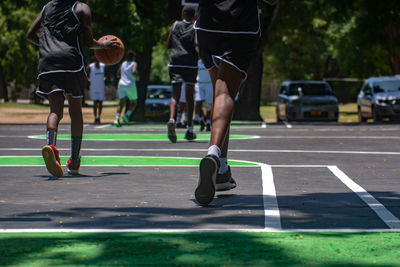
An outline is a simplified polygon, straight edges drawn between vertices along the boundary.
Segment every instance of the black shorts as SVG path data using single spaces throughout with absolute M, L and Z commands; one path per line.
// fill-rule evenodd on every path
M 78 72 L 58 72 L 46 74 L 39 76 L 40 85 L 36 91 L 37 94 L 42 97 L 46 97 L 50 94 L 54 92 L 60 91 L 64 93 L 65 97 L 71 96 L 75 98 L 83 98 L 84 90 L 87 85 L 87 77 L 84 71 Z
M 255 54 L 260 35 L 252 34 L 237 34 L 221 33 L 209 32 L 201 30 L 197 30 L 197 38 L 199 46 L 199 54 L 206 68 L 209 69 L 214 66 L 219 67 L 219 61 L 222 60 L 236 67 L 239 71 L 243 73 L 245 77 L 251 60 Z
M 169 67 L 169 72 L 170 78 L 172 83 L 190 83 L 195 84 L 197 81 L 198 68 L 197 67 L 193 68 L 181 67 Z

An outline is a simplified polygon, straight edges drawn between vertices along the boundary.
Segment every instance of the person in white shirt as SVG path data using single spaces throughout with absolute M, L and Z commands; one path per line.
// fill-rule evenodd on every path
M 120 120 L 120 116 L 122 112 L 123 107 L 126 106 L 125 114 L 122 119 L 125 124 L 129 124 L 130 120 L 130 117 L 133 112 L 136 105 L 137 97 L 137 91 L 136 82 L 138 79 L 137 68 L 138 64 L 134 61 L 136 57 L 135 52 L 129 50 L 127 54 L 127 60 L 123 62 L 119 70 L 118 71 L 118 75 L 120 75 L 120 79 L 118 85 L 118 92 L 120 101 L 117 110 L 116 119 L 113 124 L 117 127 L 121 127 Z
M 196 111 L 196 115 L 198 114 L 200 127 L 200 131 L 203 131 L 205 127 L 207 131 L 211 131 L 211 110 L 213 102 L 213 85 L 208 71 L 205 67 L 201 59 L 198 62 L 198 72 L 197 81 L 195 89 Z M 206 110 L 206 114 L 204 114 L 203 109 L 203 103 Z M 196 116 L 195 118 L 196 121 Z
M 105 82 L 106 78 L 105 73 L 105 64 L 99 62 L 95 56 L 94 62 L 90 64 L 87 68 L 87 72 L 89 76 L 88 79 L 90 83 L 90 95 L 93 102 L 94 124 L 99 124 L 101 123 L 100 119 L 102 111 L 103 106 L 103 102 L 105 99 Z

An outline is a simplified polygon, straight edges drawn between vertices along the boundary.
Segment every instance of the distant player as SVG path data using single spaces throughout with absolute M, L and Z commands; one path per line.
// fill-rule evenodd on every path
M 90 95 L 93 102 L 94 124 L 102 124 L 100 119 L 102 111 L 103 106 L 103 102 L 105 99 L 105 82 L 106 78 L 105 73 L 105 64 L 99 62 L 95 56 L 94 61 L 87 67 L 87 71 L 89 75 L 90 89 Z
M 199 182 L 195 192 L 195 198 L 202 205 L 208 204 L 213 200 L 216 190 L 229 190 L 237 186 L 232 176 L 227 161 L 227 156 L 229 140 L 230 124 L 233 115 L 234 101 L 240 86 L 247 76 L 246 72 L 252 58 L 255 53 L 260 34 L 259 12 L 256 0 L 199 0 L 199 16 L 194 26 L 196 30 L 200 56 L 209 73 L 214 86 L 214 102 L 212 112 L 212 124 L 210 144 L 207 155 L 200 161 L 200 173 Z M 270 4 L 274 4 L 277 0 L 264 0 Z
M 194 91 L 194 86 L 196 82 L 197 70 L 197 63 L 198 55 L 195 46 L 195 32 L 193 26 L 193 21 L 195 14 L 195 9 L 189 6 L 185 6 L 182 11 L 182 16 L 183 20 L 175 22 L 173 25 L 167 40 L 166 47 L 172 50 L 169 65 L 169 72 L 173 90 L 173 95 L 170 104 L 170 118 L 168 124 L 168 137 L 171 142 L 175 143 L 177 140 L 175 129 L 175 119 L 176 107 L 179 102 L 181 94 L 182 84 L 185 83 L 186 97 L 188 119 L 187 130 L 184 138 L 190 141 L 195 139 L 196 135 L 193 131 Z
M 80 152 L 83 128 L 83 122 L 81 106 L 83 93 L 87 80 L 82 52 L 79 43 L 79 37 L 81 32 L 88 47 L 94 49 L 118 47 L 118 43 L 114 40 L 98 42 L 93 38 L 91 23 L 91 11 L 88 5 L 74 0 L 53 0 L 46 5 L 31 26 L 27 33 L 27 38 L 39 47 L 39 79 L 40 83 L 37 93 L 49 99 L 50 111 L 47 121 L 47 145 L 42 148 L 42 153 L 48 172 L 57 177 L 61 177 L 63 173 L 56 144 L 58 125 L 63 116 L 64 100 L 68 97 L 69 105 L 69 113 L 71 120 L 71 156 L 67 163 L 68 173 L 73 174 L 78 174 L 80 165 Z
M 123 62 L 118 71 L 120 78 L 118 85 L 119 105 L 117 109 L 116 120 L 115 118 L 114 124 L 117 128 L 121 126 L 120 121 L 120 117 L 123 109 L 125 106 L 125 113 L 122 119 L 125 124 L 129 124 L 131 116 L 134 110 L 138 96 L 137 95 L 137 90 L 136 83 L 138 76 L 138 64 L 135 62 L 136 56 L 135 52 L 131 50 L 128 50 L 126 61 Z

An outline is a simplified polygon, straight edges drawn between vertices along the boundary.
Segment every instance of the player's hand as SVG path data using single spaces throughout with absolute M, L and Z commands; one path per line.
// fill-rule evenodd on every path
M 120 43 L 118 42 L 116 38 L 115 38 L 108 40 L 104 40 L 101 42 L 103 47 L 107 49 L 111 49 L 120 47 Z
M 271 5 L 275 5 L 278 1 L 279 0 L 265 0 L 263 1 Z

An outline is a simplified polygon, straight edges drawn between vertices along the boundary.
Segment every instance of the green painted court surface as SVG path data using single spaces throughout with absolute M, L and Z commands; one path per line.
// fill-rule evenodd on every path
M 136 133 L 132 134 L 84 134 L 83 137 L 84 140 L 115 141 L 167 141 L 169 142 L 168 138 L 166 134 L 147 134 Z M 229 139 L 252 139 L 257 138 L 257 136 L 243 135 L 231 135 Z M 197 134 L 197 140 L 205 140 L 210 141 L 210 134 Z M 69 140 L 71 139 L 70 135 L 65 135 L 61 134 L 56 136 L 58 140 Z M 46 139 L 46 135 L 38 135 L 34 136 L 31 136 L 31 138 L 42 139 Z M 178 140 L 184 140 L 184 134 L 177 134 Z
M 101 157 L 97 156 L 86 156 L 81 158 L 81 166 L 199 166 L 200 160 L 202 159 L 190 158 L 164 157 L 152 157 L 108 156 Z M 45 166 L 42 156 L 13 156 L 15 157 L 0 156 L 0 166 Z M 231 160 L 228 163 L 232 166 L 257 167 L 258 164 L 243 161 Z M 65 156 L 60 156 L 61 165 L 65 165 L 69 157 Z
M 166 266 L 335 266 L 388 266 L 400 266 L 400 233 L 245 233 L 238 232 L 224 233 L 126 233 L 30 233 L 24 234 L 16 233 L 0 234 L 0 266 L 7 266 L 135 266 L 139 265 Z

